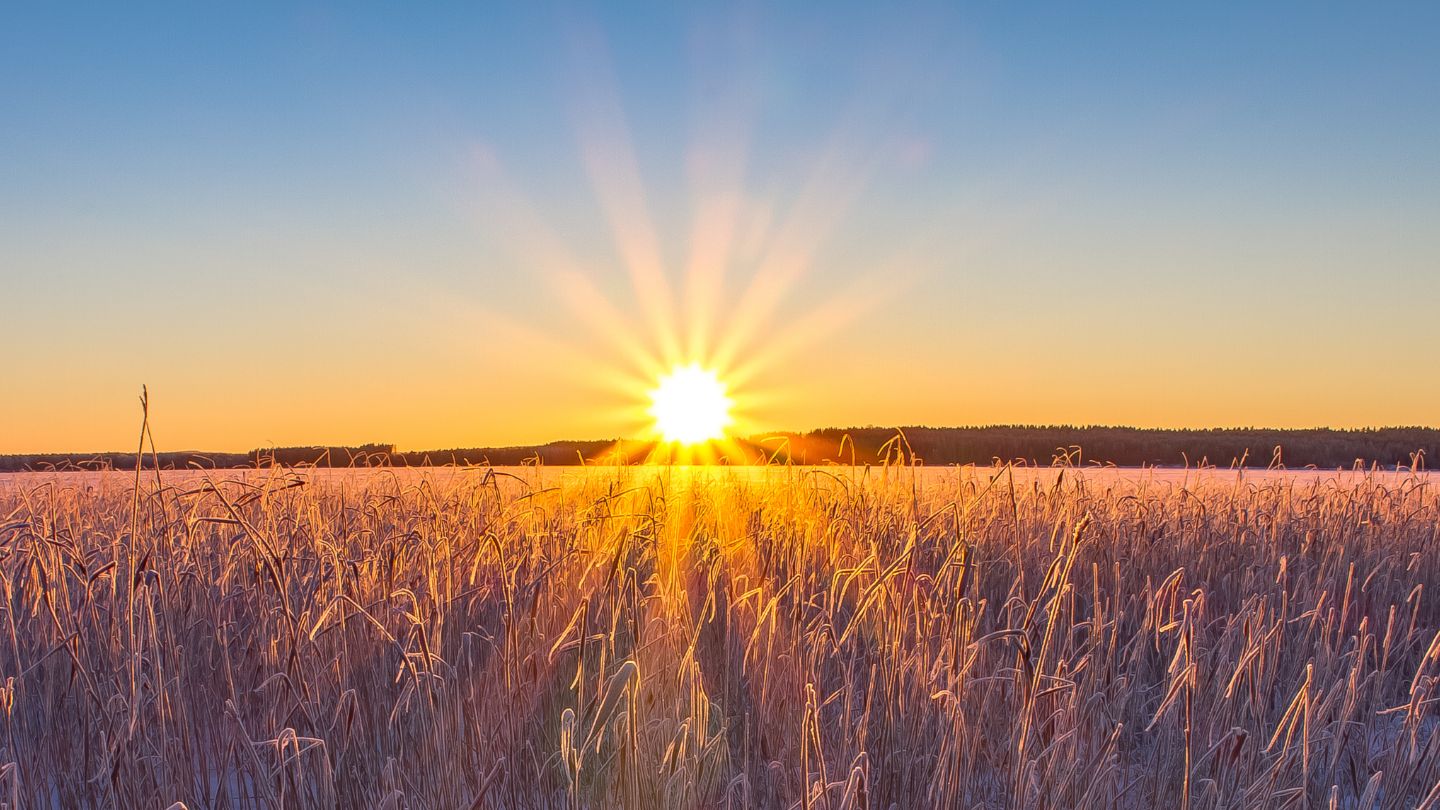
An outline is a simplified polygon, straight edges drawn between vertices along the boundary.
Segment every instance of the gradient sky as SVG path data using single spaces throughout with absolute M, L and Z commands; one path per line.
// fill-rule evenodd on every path
M 112 450 L 134 445 L 140 385 L 149 385 L 158 449 L 240 450 L 267 445 L 385 441 L 416 449 L 630 435 L 643 415 L 644 375 L 668 356 L 662 323 L 676 323 L 683 355 L 728 350 L 748 427 L 787 429 L 856 424 L 1097 423 L 1156 426 L 1440 424 L 1436 320 L 1440 285 L 1440 4 L 1130 4 L 838 6 L 468 4 L 422 10 L 400 5 L 17 4 L 0 7 L 0 452 Z

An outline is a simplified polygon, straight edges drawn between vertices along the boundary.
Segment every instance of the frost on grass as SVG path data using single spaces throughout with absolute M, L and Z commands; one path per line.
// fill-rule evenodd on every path
M 1440 799 L 1436 701 L 1440 698 L 1439 483 L 1419 476 L 1185 474 L 889 467 L 879 469 L 388 471 L 168 475 L 162 479 L 63 475 L 11 479 L 0 488 L 0 586 L 3 590 L 0 801 L 14 807 L 747 807 L 1415 807 Z

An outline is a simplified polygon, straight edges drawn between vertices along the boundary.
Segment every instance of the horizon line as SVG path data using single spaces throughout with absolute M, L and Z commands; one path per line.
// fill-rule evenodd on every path
M 990 423 L 985 424 L 935 425 L 862 425 L 817 427 L 803 430 L 778 429 L 728 436 L 729 440 L 748 441 L 778 436 L 806 436 L 829 432 L 849 432 L 891 430 L 901 433 L 912 430 L 951 430 L 956 431 L 1014 429 L 1040 431 L 1071 430 L 1119 430 L 1156 433 L 1167 432 L 1211 433 L 1216 432 L 1300 433 L 1321 431 L 1339 433 L 1375 433 L 1389 431 L 1417 431 L 1440 432 L 1440 426 L 1391 424 L 1354 427 L 1313 426 L 1283 427 L 1248 425 L 1221 425 L 1202 427 L 1170 427 L 1091 423 Z M 633 437 L 608 437 L 583 439 L 569 438 L 517 443 L 406 449 L 393 442 L 373 442 L 290 444 L 267 444 L 241 450 L 186 448 L 161 450 L 154 448 L 143 453 L 241 455 L 263 452 L 267 450 L 389 448 L 388 452 L 412 454 L 486 450 L 514 450 L 565 445 L 636 443 L 665 444 L 662 440 Z M 21 452 L 0 450 L 0 457 L 51 456 L 121 456 L 136 455 L 135 450 L 56 450 Z

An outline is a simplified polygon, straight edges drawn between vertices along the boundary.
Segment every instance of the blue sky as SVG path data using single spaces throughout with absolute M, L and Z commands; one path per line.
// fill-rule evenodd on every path
M 413 448 L 626 433 L 626 385 L 574 373 L 572 353 L 600 370 L 612 365 L 540 250 L 507 223 L 514 210 L 531 209 L 646 346 L 655 342 L 619 231 L 653 236 L 662 274 L 680 291 L 700 226 L 729 191 L 739 200 L 714 303 L 718 332 L 752 280 L 775 272 L 764 256 L 801 254 L 746 346 L 756 356 L 844 289 L 865 301 L 754 373 L 757 428 L 883 423 L 1088 422 L 1151 424 L 1357 425 L 1435 422 L 1432 327 L 1440 291 L 1440 38 L 1440 8 L 1432 4 L 1278 4 L 1191 6 L 1149 4 L 924 6 L 544 5 L 22 5 L 0 8 L 0 296 L 12 357 L 1 414 L 0 450 L 101 449 L 128 445 L 138 385 L 152 386 L 171 446 L 242 448 L 268 443 L 391 440 Z

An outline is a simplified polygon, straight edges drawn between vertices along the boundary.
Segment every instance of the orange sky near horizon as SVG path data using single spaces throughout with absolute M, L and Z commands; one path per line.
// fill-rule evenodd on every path
M 1396 379 L 1393 398 L 1381 401 L 1365 381 L 1339 378 L 1326 383 L 1314 371 L 1259 352 L 1250 362 L 1238 363 L 1224 354 L 1187 358 L 1183 375 L 1139 374 L 1131 366 L 1175 369 L 1181 347 L 1140 343 L 1115 357 L 1088 360 L 1057 349 L 1058 335 L 1029 340 L 1025 349 L 958 355 L 939 349 L 917 350 L 901 363 L 857 332 L 836 340 L 845 362 L 836 364 L 816 352 L 753 380 L 757 403 L 741 424 L 752 431 L 864 425 L 1119 424 L 1147 427 L 1357 427 L 1434 424 L 1432 408 L 1440 389 L 1421 378 L 1408 391 Z M 359 360 L 307 376 L 313 387 L 300 390 L 265 384 L 265 368 L 234 375 L 219 367 L 183 369 L 149 383 L 152 427 L 159 450 L 242 451 L 265 446 L 385 442 L 410 450 L 541 443 L 561 439 L 601 439 L 642 436 L 648 426 L 642 389 L 628 392 L 591 378 L 556 379 L 560 365 L 510 366 L 487 363 L 472 353 L 448 351 L 387 381 L 377 370 L 405 366 Z M 135 444 L 140 418 L 139 387 L 113 371 L 79 379 L 44 400 L 48 406 L 41 415 L 29 399 L 0 400 L 0 453 L 123 451 Z M 1007 367 L 1012 356 L 1033 358 L 1032 362 Z

